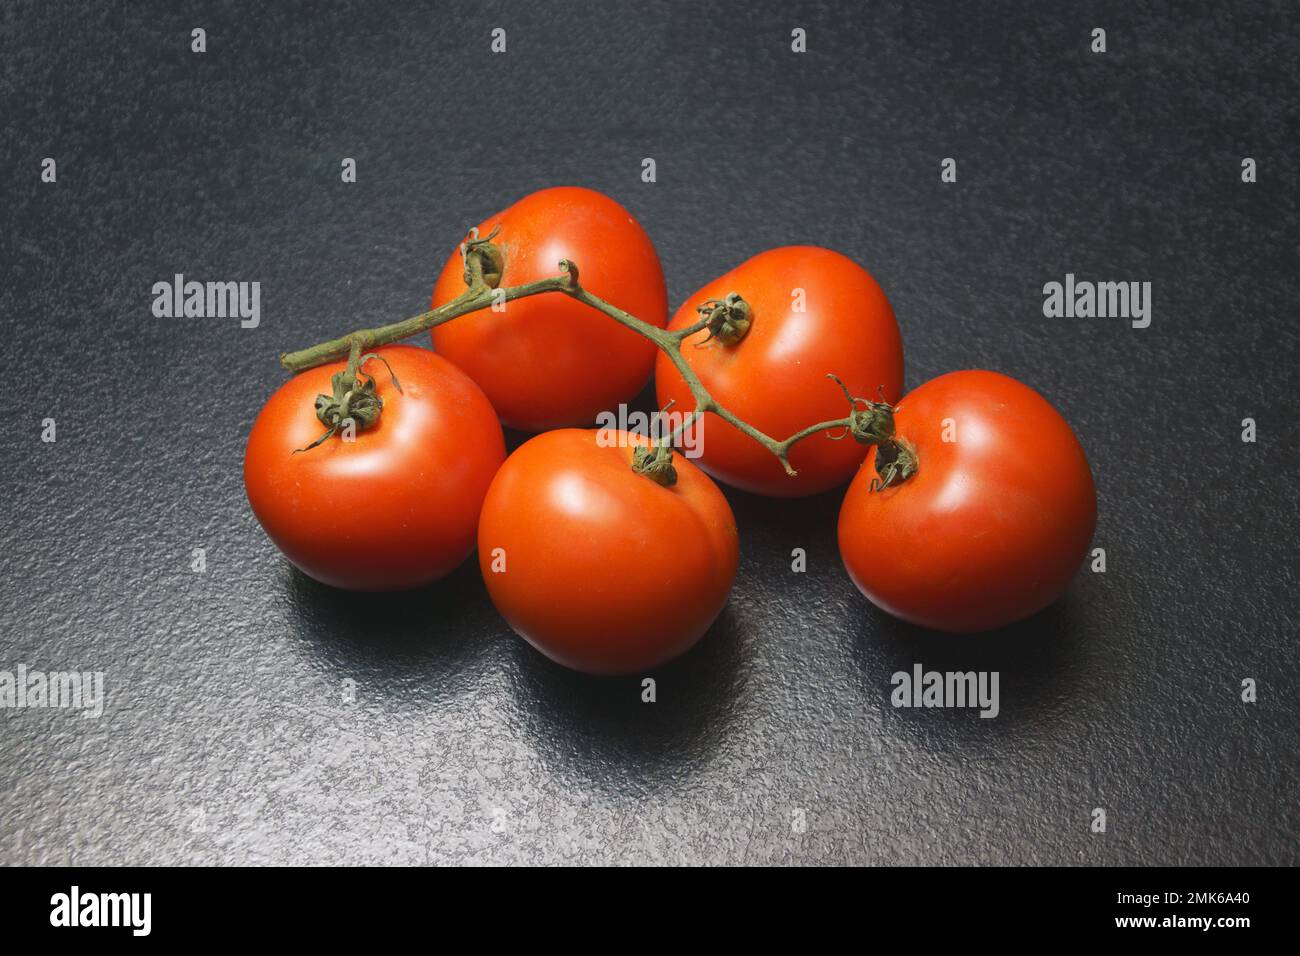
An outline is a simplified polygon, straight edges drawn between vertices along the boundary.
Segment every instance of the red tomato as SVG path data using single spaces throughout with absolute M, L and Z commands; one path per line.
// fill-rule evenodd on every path
M 347 366 L 341 361 L 302 372 L 283 385 L 267 402 L 253 425 L 246 450 L 244 478 L 252 510 L 272 541 L 301 571 L 331 586 L 370 591 L 412 588 L 437 580 L 459 565 L 474 548 L 478 512 L 492 478 L 505 457 L 503 435 L 495 413 L 480 389 L 451 363 L 425 349 L 398 345 L 378 349 L 398 379 L 400 392 L 381 361 L 371 358 L 362 370 L 373 377 L 384 407 L 376 425 L 355 431 L 355 441 L 346 442 L 338 434 L 312 449 L 295 453 L 319 438 L 325 429 L 314 413 L 315 396 L 331 393 L 331 376 Z
M 656 346 L 594 309 L 557 292 L 510 301 L 502 313 L 485 309 L 452 320 L 432 330 L 433 347 L 479 383 L 506 425 L 530 431 L 592 423 L 598 414 L 634 397 L 650 378 Z M 668 316 L 663 271 L 652 242 L 637 221 L 620 204 L 597 192 L 573 186 L 538 190 L 478 226 L 481 238 L 500 228 L 493 242 L 504 256 L 500 287 L 515 286 L 561 274 L 557 263 L 566 258 L 578 265 L 581 283 L 587 290 L 650 324 L 663 327 Z M 432 303 L 435 309 L 464 292 L 463 265 L 459 251 L 452 253 L 434 287 Z
M 997 628 L 1035 614 L 1062 594 L 1085 557 L 1096 523 L 1096 495 L 1087 457 L 1069 425 L 1050 403 L 1028 386 L 993 371 L 961 371 L 939 376 L 907 394 L 894 411 L 895 434 L 915 448 L 916 473 L 877 492 L 870 489 L 880 448 L 874 446 L 846 494 L 839 517 L 838 535 L 841 554 L 852 579 L 872 602 L 895 616 L 919 625 L 945 631 L 975 631 Z
M 724 606 L 738 566 L 738 539 L 734 516 L 718 487 L 688 461 L 674 455 L 677 483 L 667 488 L 631 470 L 633 447 L 646 441 L 623 432 L 567 429 L 540 434 L 517 449 L 500 469 L 487 494 L 479 525 L 480 566 L 492 601 L 514 630 L 545 655 L 567 667 L 592 674 L 641 674 L 685 652 L 702 636 Z M 622 443 L 604 448 L 602 434 Z
M 751 308 L 750 328 L 733 346 L 709 338 L 705 330 L 685 341 L 682 354 L 714 398 L 749 424 L 779 441 L 816 422 L 846 417 L 850 407 L 841 389 L 827 375 L 835 372 L 855 396 L 873 400 L 896 401 L 903 384 L 902 340 L 888 299 L 872 276 L 850 259 L 829 249 L 792 245 L 763 252 L 698 290 L 677 312 L 668 327 L 680 329 L 701 319 L 696 306 L 737 292 Z M 759 494 L 788 497 L 818 493 L 848 481 L 866 454 L 866 448 L 849 437 L 836 441 L 818 434 L 795 445 L 789 460 L 799 473 L 791 478 L 768 450 L 711 413 L 699 424 L 703 455 L 695 461 L 719 481 Z M 696 407 L 686 383 L 666 355 L 660 354 L 656 366 L 657 401 L 661 407 L 672 401 L 674 411 L 686 412 Z

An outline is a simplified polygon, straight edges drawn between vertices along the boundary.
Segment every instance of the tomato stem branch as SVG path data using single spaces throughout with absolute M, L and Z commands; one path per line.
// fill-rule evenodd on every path
M 707 329 L 711 338 L 737 341 L 729 336 L 743 335 L 749 324 L 749 306 L 733 292 L 724 302 L 706 303 L 700 320 L 675 332 L 655 326 L 609 303 L 580 286 L 578 266 L 567 259 L 560 262 L 560 275 L 513 287 L 496 287 L 501 277 L 501 254 L 488 237 L 480 239 L 474 230 L 461 246 L 467 287 L 461 295 L 439 307 L 401 321 L 371 329 L 364 329 L 300 350 L 280 355 L 282 367 L 295 374 L 348 356 L 354 362 L 359 354 L 415 336 L 456 318 L 498 304 L 540 294 L 562 293 L 600 312 L 649 341 L 665 353 L 687 385 L 696 406 L 667 440 L 672 445 L 693 422 L 711 412 L 772 452 L 789 475 L 797 474 L 788 457 L 796 443 L 813 435 L 842 428 L 860 442 L 876 441 L 877 437 L 861 426 L 864 412 L 856 407 L 859 401 L 871 408 L 881 404 L 850 397 L 850 415 L 811 425 L 782 440 L 774 439 L 746 422 L 713 398 L 681 353 L 688 339 Z

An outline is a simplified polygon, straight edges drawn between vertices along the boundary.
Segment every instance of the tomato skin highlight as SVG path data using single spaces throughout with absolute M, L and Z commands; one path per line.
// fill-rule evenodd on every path
M 706 285 L 686 300 L 668 325 L 671 330 L 689 326 L 701 318 L 695 308 L 707 299 L 723 299 L 729 292 L 739 293 L 752 308 L 752 324 L 746 336 L 733 346 L 714 342 L 700 346 L 709 333 L 699 332 L 684 343 L 682 355 L 714 397 L 744 421 L 779 441 L 814 423 L 847 417 L 850 407 L 841 389 L 827 375 L 835 372 L 855 396 L 872 400 L 896 401 L 903 385 L 903 353 L 901 336 L 890 303 L 874 278 L 853 260 L 829 249 L 791 245 L 762 252 Z M 703 454 L 696 462 L 717 480 L 753 493 L 778 497 L 795 497 L 818 493 L 848 482 L 866 454 L 866 447 L 847 437 L 837 442 L 822 435 L 809 436 L 795 446 L 789 459 L 799 474 L 791 478 L 772 453 L 717 416 L 709 413 L 700 424 Z M 669 358 L 661 354 L 656 361 L 657 405 L 685 412 L 695 407 L 686 383 Z M 795 312 L 794 289 L 803 289 L 805 312 Z
M 839 515 L 838 536 L 842 558 L 854 583 L 877 606 L 903 620 L 940 631 L 965 632 L 995 629 L 1031 616 L 1061 596 L 1086 556 L 1096 525 L 1096 491 L 1087 458 L 1073 430 L 1056 409 L 1033 389 L 1007 376 L 987 371 L 960 371 L 940 376 L 916 388 L 899 402 L 894 414 L 896 434 L 914 445 L 919 468 L 910 478 L 874 493 L 870 488 L 877 449 L 873 447 L 847 492 Z M 944 441 L 946 420 L 953 422 L 956 441 Z
M 725 498 L 709 477 L 680 456 L 673 456 L 678 482 L 668 488 L 630 470 L 634 445 L 647 443 L 640 437 L 608 429 L 605 435 L 618 435 L 621 447 L 601 447 L 595 431 L 567 429 L 543 433 L 520 446 L 507 460 L 492 483 L 483 506 L 478 537 L 480 566 L 492 601 L 514 630 L 547 657 L 571 669 L 598 675 L 641 674 L 684 653 L 698 641 L 724 607 L 738 567 L 739 549 L 735 519 Z M 494 570 L 494 562 L 503 559 L 505 570 Z
M 502 313 L 483 308 L 432 329 L 433 347 L 478 382 L 506 425 L 528 431 L 592 424 L 597 415 L 635 397 L 649 379 L 657 349 L 654 344 L 592 308 L 557 292 L 510 301 Z M 587 290 L 648 323 L 662 328 L 667 320 L 667 297 L 662 267 L 650 237 L 624 207 L 601 193 L 577 187 L 556 187 L 533 193 L 477 226 L 482 238 L 501 227 L 494 241 L 504 256 L 501 287 L 519 285 L 559 275 L 559 261 L 567 258 L 579 266 L 579 282 Z M 432 307 L 437 308 L 465 292 L 461 253 L 454 249 L 433 288 Z
M 460 565 L 474 548 L 479 509 L 493 476 L 505 458 L 504 438 L 496 414 L 478 386 L 449 362 L 426 349 L 396 344 L 374 350 L 388 361 L 402 388 L 399 393 L 383 363 L 371 358 L 363 372 L 374 377 L 383 408 L 377 424 L 356 431 L 354 442 L 344 442 L 337 434 L 311 450 L 294 453 L 317 439 L 325 429 L 314 413 L 315 395 L 331 392 L 331 375 L 347 366 L 341 361 L 304 371 L 285 383 L 266 403 L 251 429 L 245 455 L 244 478 L 251 508 L 270 538 L 292 563 L 313 578 L 331 586 L 364 591 L 400 590 L 430 584 Z

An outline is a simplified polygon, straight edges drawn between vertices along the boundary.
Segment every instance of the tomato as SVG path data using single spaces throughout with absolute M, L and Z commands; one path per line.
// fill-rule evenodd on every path
M 480 384 L 506 425 L 530 431 L 592 423 L 598 414 L 634 397 L 648 381 L 656 352 L 654 344 L 590 307 L 559 293 L 546 293 L 510 301 L 501 313 L 486 309 L 454 319 L 432 330 L 433 347 Z M 663 328 L 667 318 L 666 290 L 660 261 L 648 235 L 623 206 L 596 191 L 562 186 L 535 192 L 477 226 L 481 238 L 500 228 L 493 242 L 504 256 L 500 287 L 519 285 L 561 274 L 557 263 L 566 258 L 578 265 L 581 284 L 589 291 L 650 324 Z M 463 263 L 457 250 L 449 258 L 434 288 L 432 303 L 435 309 L 464 292 Z
M 696 306 L 737 292 L 750 308 L 749 330 L 736 344 L 725 344 L 703 331 L 685 341 L 682 354 L 714 398 L 744 421 L 780 441 L 814 423 L 846 417 L 851 408 L 842 390 L 826 375 L 836 373 L 855 397 L 896 402 L 903 384 L 903 358 L 900 332 L 885 294 L 867 271 L 838 252 L 810 246 L 790 246 L 765 251 L 706 285 L 684 303 L 670 323 L 671 330 L 689 326 L 701 318 Z M 768 450 L 717 416 L 708 413 L 698 425 L 703 454 L 696 462 L 719 481 L 762 495 L 790 497 L 818 493 L 849 481 L 866 454 L 866 447 L 849 437 L 835 442 L 824 435 L 812 436 L 795 445 L 789 460 L 799 473 L 791 478 Z M 696 407 L 685 381 L 666 355 L 661 354 L 656 365 L 657 399 L 661 407 L 672 401 L 674 411 L 686 412 Z
M 1084 559 L 1096 524 L 1096 495 L 1088 460 L 1071 427 L 1049 402 L 1032 389 L 1007 376 L 987 371 L 962 371 L 943 375 L 918 387 L 901 400 L 894 411 L 895 434 L 915 451 L 916 473 L 873 492 L 877 457 L 889 454 L 874 446 L 847 492 L 839 515 L 838 540 L 847 571 L 862 592 L 883 610 L 912 623 L 944 631 L 975 631 L 997 628 L 1032 615 L 1060 596 Z
M 483 507 L 478 534 L 480 566 L 492 601 L 513 629 L 545 655 L 567 667 L 592 674 L 643 673 L 685 652 L 703 635 L 724 606 L 738 566 L 738 535 L 732 510 L 716 485 L 689 461 L 673 455 L 677 481 L 668 488 L 631 469 L 634 446 L 647 444 L 643 438 L 620 431 L 564 429 L 537 435 L 512 453 L 493 481 Z
M 474 548 L 479 509 L 494 474 L 505 458 L 504 436 L 494 411 L 478 386 L 446 360 L 425 349 L 397 345 L 376 350 L 390 365 L 400 391 L 382 362 L 373 357 L 363 366 L 384 405 L 376 425 L 356 430 L 354 442 L 336 435 L 305 451 L 325 430 L 313 407 L 317 394 L 331 394 L 331 376 L 347 367 L 342 361 L 304 371 L 283 385 L 266 403 L 252 427 L 246 450 L 244 476 L 251 508 L 273 543 L 303 572 L 328 585 L 359 590 L 393 590 L 421 586 L 440 578 L 460 564 Z

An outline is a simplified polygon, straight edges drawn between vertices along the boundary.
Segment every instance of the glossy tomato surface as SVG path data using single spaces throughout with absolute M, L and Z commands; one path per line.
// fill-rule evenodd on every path
M 479 529 L 480 564 L 492 601 L 514 630 L 551 659 L 578 671 L 603 675 L 641 673 L 677 657 L 697 642 L 724 607 L 739 563 L 738 538 L 733 513 L 718 487 L 690 462 L 674 455 L 678 482 L 668 488 L 630 470 L 634 443 L 641 441 L 622 432 L 567 429 L 545 433 L 526 442 L 511 455 L 494 480 L 484 503 Z M 600 434 L 616 436 L 622 446 L 602 447 Z
M 893 615 L 922 626 L 947 631 L 977 631 L 1000 627 L 1035 614 L 1062 594 L 1086 556 L 1096 523 L 1096 495 L 1089 463 L 1072 429 L 1054 407 L 1033 389 L 1009 377 L 989 371 L 961 371 L 934 378 L 903 397 L 895 412 L 896 434 L 914 445 L 918 470 L 910 478 L 879 491 L 871 491 L 876 451 L 874 447 L 847 492 L 840 514 L 838 532 L 841 555 L 854 582 L 871 601 Z
M 246 450 L 244 476 L 250 505 L 268 535 L 293 564 L 312 577 L 332 586 L 361 590 L 393 590 L 420 586 L 438 579 L 459 565 L 474 548 L 479 509 L 493 476 L 505 457 L 503 434 L 494 411 L 478 386 L 449 362 L 427 350 L 408 346 L 387 346 L 376 351 L 388 361 L 402 388 L 399 393 L 383 363 L 371 358 L 363 370 L 374 377 L 383 406 L 377 425 L 356 431 L 353 443 L 334 436 L 312 449 L 300 452 L 326 430 L 313 411 L 316 394 L 331 392 L 331 376 L 346 366 L 342 361 L 305 371 L 284 384 L 263 407 L 251 430 Z
M 598 414 L 633 398 L 647 382 L 653 367 L 656 346 L 603 314 L 558 292 L 509 301 L 502 313 L 486 309 L 447 322 L 431 331 L 434 348 L 480 384 L 506 425 L 530 431 L 592 423 Z M 666 289 L 660 261 L 649 236 L 625 208 L 601 193 L 577 187 L 556 187 L 535 192 L 477 226 L 482 237 L 501 227 L 494 241 L 504 257 L 501 286 L 515 286 L 561 274 L 557 263 L 566 258 L 578 265 L 581 284 L 592 293 L 652 325 L 663 327 L 667 319 Z M 434 287 L 432 306 L 439 307 L 465 291 L 460 252 L 453 251 Z
M 835 372 L 856 397 L 897 401 L 903 382 L 903 353 L 900 333 L 891 307 L 882 289 L 866 270 L 838 252 L 811 246 L 789 246 L 765 251 L 708 284 L 686 300 L 668 326 L 681 329 L 699 320 L 698 304 L 737 292 L 751 307 L 751 325 L 747 334 L 734 346 L 706 340 L 708 332 L 700 332 L 685 343 L 682 354 L 714 398 L 751 425 L 775 439 L 783 439 L 814 423 L 846 417 L 851 407 L 841 390 L 827 375 Z M 711 413 L 699 423 L 703 455 L 695 460 L 712 476 L 732 486 L 765 495 L 792 497 L 821 492 L 849 481 L 865 456 L 867 447 L 847 438 L 837 441 L 820 434 L 796 444 L 790 458 L 799 475 L 791 478 L 768 450 Z M 661 408 L 671 400 L 676 411 L 695 407 L 686 384 L 670 360 L 661 354 L 656 363 L 656 397 Z

